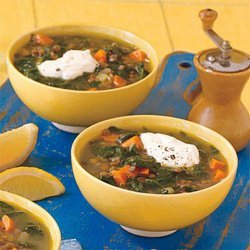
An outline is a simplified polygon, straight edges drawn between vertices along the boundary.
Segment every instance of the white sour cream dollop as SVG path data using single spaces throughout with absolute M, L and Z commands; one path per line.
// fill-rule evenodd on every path
M 148 155 L 152 157 L 164 167 L 168 166 L 169 167 L 190 167 L 195 165 L 199 163 L 199 152 L 196 146 L 192 144 L 187 144 L 171 136 L 159 133 L 151 133 L 142 133 L 140 136 L 141 140 Z
M 61 78 L 65 80 L 70 80 L 74 79 L 79 76 L 80 76 L 85 72 L 89 73 L 93 73 L 98 65 L 98 62 L 91 56 L 90 51 L 91 50 L 80 51 L 82 50 L 70 50 L 63 54 L 63 56 L 55 60 L 49 60 L 45 61 L 39 65 L 37 66 L 39 71 L 43 76 L 48 77 Z

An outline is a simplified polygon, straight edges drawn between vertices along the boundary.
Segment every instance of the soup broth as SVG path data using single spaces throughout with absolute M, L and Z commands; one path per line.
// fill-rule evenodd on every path
M 158 161 L 149 154 L 141 140 L 143 133 L 147 133 L 147 131 L 126 131 L 115 127 L 111 127 L 104 130 L 96 140 L 90 142 L 80 157 L 81 164 L 88 172 L 97 178 L 109 184 L 133 191 L 149 193 L 164 194 L 173 194 L 197 191 L 211 186 L 217 183 L 227 176 L 228 170 L 226 161 L 222 154 L 214 146 L 199 138 L 181 131 L 169 131 L 168 135 L 171 141 L 173 137 L 185 143 L 192 144 L 192 146 L 176 142 L 176 145 L 181 145 L 183 154 L 186 147 L 192 148 L 196 147 L 199 161 L 197 164 L 193 164 L 181 163 L 177 161 L 179 156 L 180 162 L 184 157 L 178 155 L 177 148 L 163 146 L 165 151 L 173 150 L 174 153 L 169 155 L 171 161 L 172 160 L 171 166 Z M 156 136 L 153 132 L 149 134 L 152 137 Z M 193 155 L 192 151 L 187 158 Z M 156 149 L 161 147 L 160 143 Z M 161 133 L 160 136 L 165 136 Z
M 27 212 L 1 201 L 0 202 L 0 250 L 8 250 L 12 249 L 21 250 L 47 250 L 51 249 L 51 242 L 48 230 L 33 216 Z
M 31 41 L 17 52 L 14 59 L 14 63 L 17 69 L 26 76 L 36 81 L 52 86 L 66 89 L 79 90 L 103 90 L 122 87 L 131 84 L 140 80 L 147 76 L 151 69 L 150 61 L 145 52 L 130 44 L 116 38 L 107 36 L 88 35 L 84 36 L 79 35 L 70 35 L 54 36 L 50 37 L 43 34 L 37 34 L 32 36 Z M 40 64 L 47 60 L 55 60 L 62 57 L 65 52 L 73 50 L 78 51 L 83 51 L 90 50 L 91 56 L 96 60 L 98 64 L 93 73 L 88 73 L 86 72 L 74 79 L 67 80 L 60 78 L 50 77 L 46 77 L 41 74 L 38 68 Z M 60 70 L 60 68 L 55 70 Z

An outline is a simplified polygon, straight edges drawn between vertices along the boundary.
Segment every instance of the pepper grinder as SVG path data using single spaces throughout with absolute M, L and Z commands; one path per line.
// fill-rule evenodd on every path
M 204 125 L 218 132 L 231 142 L 236 151 L 243 149 L 249 141 L 250 137 L 250 116 L 247 110 L 241 101 L 241 94 L 246 83 L 250 75 L 250 59 L 248 54 L 234 49 L 231 46 L 229 42 L 221 38 L 212 28 L 213 24 L 217 17 L 217 12 L 210 9 L 207 9 L 200 11 L 199 16 L 203 25 L 203 29 L 210 39 L 214 42 L 217 47 L 199 52 L 194 58 L 194 64 L 199 76 L 202 88 L 202 92 L 201 97 L 197 103 L 193 106 L 188 116 L 188 120 Z

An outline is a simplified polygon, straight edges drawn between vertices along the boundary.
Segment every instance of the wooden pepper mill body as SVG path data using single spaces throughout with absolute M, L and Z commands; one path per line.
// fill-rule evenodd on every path
M 200 99 L 192 108 L 188 116 L 188 119 L 208 127 L 218 132 L 231 142 L 235 149 L 237 151 L 241 150 L 248 142 L 250 138 L 250 116 L 247 110 L 241 101 L 241 93 L 250 75 L 250 68 L 240 72 L 226 73 L 218 72 L 205 68 L 199 61 L 200 54 L 210 52 L 208 51 L 203 51 L 197 54 L 194 59 L 194 64 L 199 75 L 202 87 L 202 95 Z

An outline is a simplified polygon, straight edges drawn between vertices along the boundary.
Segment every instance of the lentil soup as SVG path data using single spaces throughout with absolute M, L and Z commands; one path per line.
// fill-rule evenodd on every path
M 18 208 L 1 201 L 0 202 L 0 250 L 14 250 L 12 249 L 20 250 L 49 250 L 51 247 L 51 241 L 48 230 L 31 214 Z
M 150 61 L 145 52 L 132 45 L 114 37 L 93 35 L 74 35 L 48 36 L 44 34 L 34 34 L 30 42 L 16 53 L 14 59 L 14 65 L 24 75 L 34 80 L 47 85 L 60 88 L 76 90 L 92 90 L 90 91 L 118 88 L 134 83 L 144 78 L 150 73 L 151 69 Z M 89 72 L 89 66 L 85 65 L 87 71 L 72 79 L 64 79 L 58 75 L 63 69 L 59 66 L 55 68 L 54 77 L 43 76 L 39 66 L 46 61 L 55 61 L 59 58 L 64 58 L 66 53 L 80 53 L 82 52 L 89 53 L 88 58 L 92 64 L 96 62 L 96 67 L 93 68 L 93 72 Z M 78 62 L 75 66 L 77 68 L 82 61 Z M 52 71 L 51 67 L 47 70 Z
M 80 161 L 83 167 L 91 174 L 103 181 L 112 185 L 133 191 L 149 193 L 164 194 L 174 194 L 197 191 L 211 186 L 219 182 L 227 176 L 228 172 L 227 162 L 221 153 L 216 148 L 200 138 L 188 134 L 181 131 L 171 131 L 167 134 L 151 133 L 147 131 L 127 131 L 114 127 L 110 127 L 107 129 L 103 130 L 100 136 L 89 143 L 80 156 Z

